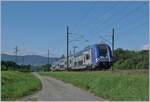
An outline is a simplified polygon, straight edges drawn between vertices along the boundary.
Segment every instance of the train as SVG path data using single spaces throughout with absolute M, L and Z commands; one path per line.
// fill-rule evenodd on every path
M 86 47 L 82 50 L 78 52 L 68 56 L 68 69 L 66 69 L 67 67 L 67 59 L 66 57 L 62 58 L 56 62 L 52 64 L 51 70 L 54 71 L 72 70 L 94 70 L 99 69 L 97 70 L 104 69 L 109 69 L 111 67 L 112 63 L 112 51 L 109 45 L 105 43 L 101 43 L 97 44 L 94 44 L 90 46 Z

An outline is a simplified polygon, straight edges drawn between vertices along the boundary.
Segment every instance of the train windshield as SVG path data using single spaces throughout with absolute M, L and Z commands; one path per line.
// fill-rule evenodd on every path
M 99 52 L 100 56 L 106 57 L 107 55 L 107 46 L 103 45 L 99 45 L 100 54 Z

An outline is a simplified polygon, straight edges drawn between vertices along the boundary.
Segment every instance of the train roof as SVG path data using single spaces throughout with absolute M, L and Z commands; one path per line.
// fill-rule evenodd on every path
M 76 53 L 75 56 L 76 57 L 81 55 L 81 54 L 89 49 L 93 48 L 95 46 L 99 45 L 103 45 L 110 46 L 108 44 L 104 43 L 100 43 L 98 44 L 94 44 L 86 47 L 82 50 Z

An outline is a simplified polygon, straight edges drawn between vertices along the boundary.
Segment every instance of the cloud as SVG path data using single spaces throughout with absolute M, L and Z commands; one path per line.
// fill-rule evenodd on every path
M 14 55 L 16 54 L 12 51 L 1 51 L 1 54 L 6 54 L 10 55 Z
M 145 44 L 141 49 L 142 50 L 149 50 L 149 44 Z

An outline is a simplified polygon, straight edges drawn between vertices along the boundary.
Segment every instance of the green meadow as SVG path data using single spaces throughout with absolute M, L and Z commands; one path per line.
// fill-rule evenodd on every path
M 120 101 L 148 101 L 149 99 L 149 77 L 148 73 L 125 73 L 106 71 L 95 71 L 93 72 L 40 72 L 41 75 L 44 75 L 56 78 L 57 79 L 59 79 L 67 83 L 70 83 L 81 88 L 88 90 L 96 95 L 101 97 L 107 100 Z
M 20 98 L 24 96 L 29 95 L 35 92 L 40 89 L 41 89 L 41 84 L 40 80 L 31 73 L 27 72 L 29 73 L 14 71 L 1 71 L 1 96 L 2 100 L 17 100 L 15 99 Z

